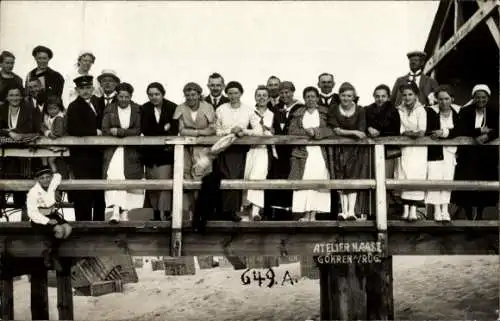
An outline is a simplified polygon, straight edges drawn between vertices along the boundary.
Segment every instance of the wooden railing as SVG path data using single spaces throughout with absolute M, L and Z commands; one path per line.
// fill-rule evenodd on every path
M 374 179 L 344 180 L 319 180 L 315 181 L 301 180 L 222 180 L 221 189 L 374 189 L 376 202 L 376 222 L 357 222 L 344 226 L 353 227 L 357 224 L 368 231 L 376 230 L 378 240 L 384 243 L 386 252 L 388 248 L 386 243 L 388 226 L 386 196 L 386 189 L 396 189 L 437 190 L 441 189 L 458 190 L 480 190 L 485 191 L 500 190 L 500 181 L 464 181 L 402 180 L 386 179 L 385 166 L 384 145 L 416 145 L 420 146 L 439 145 L 455 146 L 476 144 L 472 138 L 460 137 L 449 140 L 434 140 L 428 137 L 413 139 L 402 137 L 388 137 L 356 141 L 344 138 L 313 140 L 304 137 L 288 136 L 276 136 L 272 137 L 245 137 L 238 140 L 233 144 L 256 145 L 268 144 L 287 145 L 374 145 Z M 41 150 L 50 146 L 98 145 L 105 146 L 117 146 L 174 145 L 174 172 L 172 180 L 129 180 L 125 181 L 107 180 L 79 180 L 63 181 L 60 190 L 123 190 L 130 189 L 173 190 L 172 222 L 163 224 L 171 230 L 170 252 L 172 256 L 180 256 L 182 252 L 183 208 L 183 189 L 200 189 L 200 181 L 184 180 L 184 149 L 186 145 L 212 145 L 221 137 L 209 137 L 197 138 L 177 137 L 132 137 L 120 138 L 106 137 L 65 137 L 54 140 L 42 138 L 31 146 L 31 157 L 39 156 Z M 16 191 L 27 190 L 34 184 L 31 180 L 0 180 L 0 190 Z M 312 227 L 307 231 L 311 233 L 322 224 L 326 226 L 341 226 L 337 223 L 295 222 L 292 230 L 302 225 Z M 276 222 L 257 222 L 255 223 L 240 223 L 247 227 L 254 225 L 256 229 L 268 227 L 286 226 L 288 223 Z M 4 155 L 23 157 L 29 156 L 25 151 L 17 153 L 14 146 L 4 147 Z M 78 222 L 74 225 L 85 229 L 104 228 L 101 224 L 82 225 Z M 479 225 L 491 229 L 495 223 L 485 221 Z M 500 146 L 500 140 L 497 139 L 485 145 Z M 6 229 L 0 226 L 0 231 L 9 233 Z M 16 228 L 21 227 L 23 223 L 15 224 Z M 120 227 L 112 229 L 118 233 Z M 218 225 L 208 224 L 216 229 Z M 131 222 L 122 227 L 129 226 Z

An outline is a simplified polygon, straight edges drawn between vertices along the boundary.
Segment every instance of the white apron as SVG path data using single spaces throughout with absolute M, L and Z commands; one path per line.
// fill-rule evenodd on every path
M 330 213 L 330 191 L 328 190 L 321 191 L 313 190 L 299 190 L 293 192 L 292 212 L 297 213 L 302 213 L 312 211 Z M 324 160 L 321 146 L 305 146 L 308 154 L 304 171 L 303 180 L 329 180 L 329 173 Z M 320 118 L 318 110 L 316 110 L 310 114 L 307 110 L 302 119 L 304 129 L 320 127 Z
M 453 180 L 456 163 L 456 156 L 457 146 L 443 146 L 443 160 L 435 161 L 428 161 L 428 180 Z M 451 191 L 445 190 L 439 191 L 426 191 L 425 203 L 430 204 L 449 204 L 451 196 Z M 440 129 L 450 129 L 454 128 L 453 118 L 453 114 L 451 113 L 446 117 L 439 113 L 440 121 Z
M 401 156 L 397 164 L 395 178 L 399 180 L 426 180 L 427 176 L 427 146 L 410 146 L 401 148 Z M 397 108 L 401 119 L 401 125 L 400 132 L 402 133 L 409 130 L 416 131 L 425 131 L 427 123 L 427 116 L 424 108 L 418 101 L 413 110 L 409 114 L 406 108 L 402 105 Z M 423 201 L 425 196 L 425 191 L 403 191 L 401 193 L 401 199 L 406 200 Z

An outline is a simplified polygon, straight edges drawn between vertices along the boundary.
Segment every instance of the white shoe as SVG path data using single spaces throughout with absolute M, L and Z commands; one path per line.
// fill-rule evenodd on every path
M 403 215 L 402 215 L 401 219 L 404 220 L 408 220 L 409 218 L 409 207 L 408 205 L 404 205 L 403 209 L 404 209 Z
M 440 209 L 439 206 L 436 206 L 434 209 L 434 220 L 437 222 L 441 222 L 443 219 L 443 214 Z
M 451 218 L 449 212 L 447 211 L 445 212 L 443 212 L 441 216 L 441 220 L 445 222 L 451 222 Z
M 109 220 L 110 223 L 118 223 L 120 220 L 120 215 L 119 208 L 115 206 L 113 209 L 112 215 Z
M 346 217 L 346 220 L 351 221 L 356 221 L 357 219 L 356 215 L 353 213 L 348 213 Z
M 128 221 L 128 211 L 124 210 L 126 211 L 122 211 L 119 215 L 120 222 L 121 221 Z
M 413 221 L 417 221 L 418 219 L 417 215 L 416 206 L 411 206 L 410 209 L 410 213 L 408 219 L 408 220 Z

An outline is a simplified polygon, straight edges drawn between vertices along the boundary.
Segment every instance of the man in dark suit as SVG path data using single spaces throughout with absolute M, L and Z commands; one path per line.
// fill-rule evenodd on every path
M 28 94 L 25 99 L 26 104 L 32 108 L 33 112 L 34 131 L 37 133 L 40 133 L 40 127 L 43 120 L 43 112 L 45 104 L 46 99 L 46 95 L 39 78 L 34 78 L 27 82 L 28 88 L 27 87 Z
M 69 106 L 67 112 L 67 127 L 68 135 L 80 137 L 85 136 L 102 136 L 101 128 L 102 110 L 98 109 L 97 97 L 93 96 L 94 89 L 92 76 L 80 76 L 74 80 L 78 96 Z M 86 146 L 79 146 L 70 148 L 70 163 L 72 171 L 76 179 L 102 179 L 102 149 L 98 147 Z M 86 190 L 73 192 L 72 199 L 74 203 L 75 217 L 77 221 L 104 221 L 105 204 L 103 191 Z
M 281 107 L 277 106 L 281 103 L 280 97 L 279 92 L 280 94 L 280 86 L 281 82 L 279 78 L 275 76 L 271 76 L 268 80 L 266 86 L 269 92 L 270 100 L 269 98 L 268 107 L 273 112 Z
M 335 87 L 335 83 L 334 76 L 328 73 L 323 73 L 318 76 L 318 86 L 320 93 L 320 99 L 319 104 L 323 105 L 329 108 L 329 109 L 334 106 L 338 106 L 340 102 L 339 95 L 333 92 L 333 88 Z
M 98 81 L 103 91 L 103 96 L 98 98 L 98 108 L 104 112 L 107 106 L 111 103 L 117 103 L 117 94 L 116 89 L 119 83 L 120 83 L 120 79 L 114 70 L 103 70 L 101 74 L 97 78 Z
M 303 105 L 297 100 L 294 97 L 295 88 L 293 83 L 289 81 L 283 81 L 280 85 L 280 97 L 281 101 L 276 107 L 276 111 L 274 112 L 273 127 L 275 135 L 287 135 L 289 126 L 294 112 Z M 292 190 L 265 190 L 264 215 L 268 220 L 292 220 L 293 216 L 291 211 L 293 192 Z M 293 146 L 289 145 L 278 145 L 276 148 L 278 158 L 272 158 L 267 179 L 288 179 L 290 171 L 290 159 Z
M 410 72 L 402 77 L 397 78 L 392 90 L 391 101 L 395 106 L 399 106 L 401 103 L 402 97 L 399 89 L 401 85 L 411 82 L 415 82 L 420 90 L 419 100 L 424 106 L 428 106 L 434 104 L 434 93 L 438 88 L 438 84 L 436 80 L 423 74 L 422 70 L 425 63 L 426 53 L 421 51 L 412 51 L 407 54 L 407 58 L 409 59 L 409 64 Z
M 223 104 L 229 102 L 229 98 L 223 95 L 223 92 L 225 87 L 224 78 L 218 73 L 214 73 L 209 76 L 207 87 L 211 93 L 205 98 L 205 101 L 211 104 L 216 109 Z

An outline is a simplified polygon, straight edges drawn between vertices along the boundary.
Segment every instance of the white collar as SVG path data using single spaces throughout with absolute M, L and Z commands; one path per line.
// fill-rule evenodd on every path
M 111 99 L 115 97 L 117 93 L 116 94 L 116 90 L 115 92 L 111 93 L 113 94 L 107 95 L 104 93 L 103 94 L 104 99 Z
M 329 95 L 325 94 L 324 93 L 320 91 L 320 96 L 323 98 L 329 99 L 333 97 L 335 93 L 332 91 Z
M 418 77 L 422 75 L 422 69 L 420 69 L 415 72 L 415 73 L 410 70 L 409 74 L 407 75 L 412 76 Z

